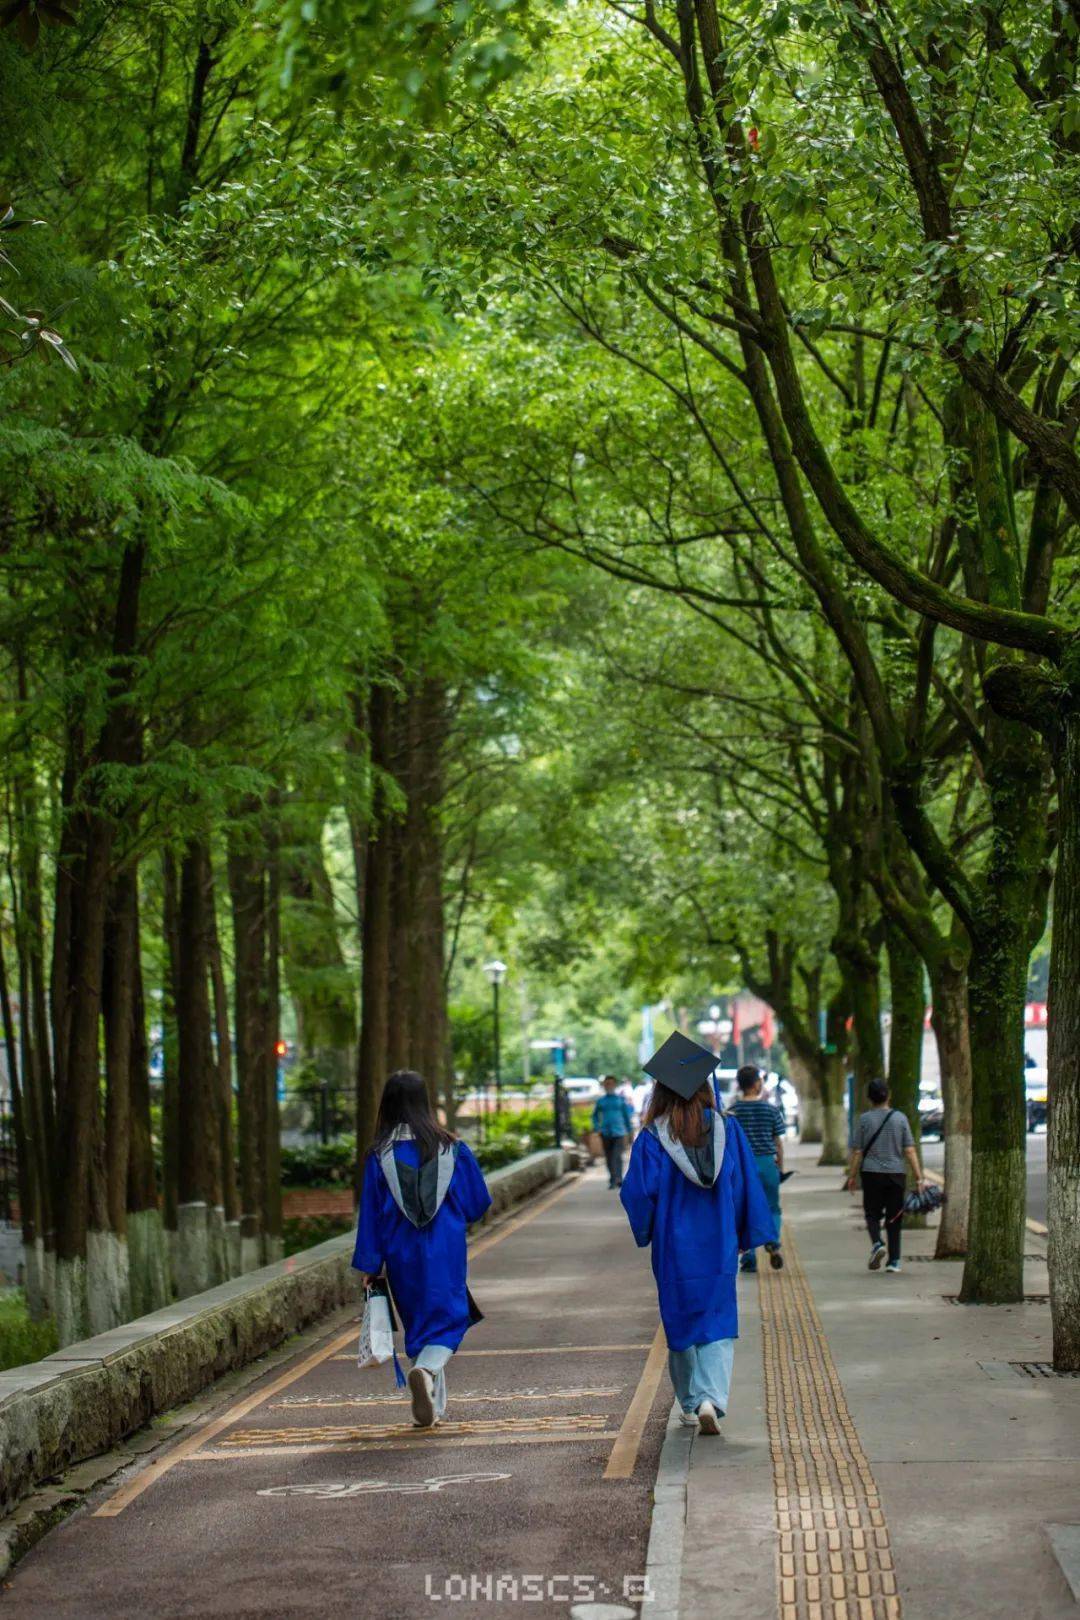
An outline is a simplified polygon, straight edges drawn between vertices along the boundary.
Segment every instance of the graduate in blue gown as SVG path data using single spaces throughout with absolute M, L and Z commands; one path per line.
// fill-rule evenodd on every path
M 438 1423 L 446 1407 L 445 1367 L 470 1326 L 482 1319 L 467 1286 L 466 1228 L 482 1217 L 492 1200 L 472 1150 L 439 1126 L 422 1076 L 406 1069 L 389 1076 L 382 1095 L 373 1146 L 365 1161 L 353 1265 L 368 1284 L 385 1270 L 404 1331 L 406 1352 L 414 1361 L 408 1376 L 414 1423 L 426 1427 Z
M 717 1109 L 707 1073 L 695 1065 L 715 1057 L 685 1037 L 672 1037 L 645 1069 L 657 1078 L 642 1129 L 635 1141 L 620 1196 L 638 1246 L 649 1245 L 667 1343 L 672 1381 L 685 1421 L 715 1435 L 727 1407 L 738 1321 L 737 1290 L 739 1252 L 777 1241 L 777 1232 L 744 1131 Z

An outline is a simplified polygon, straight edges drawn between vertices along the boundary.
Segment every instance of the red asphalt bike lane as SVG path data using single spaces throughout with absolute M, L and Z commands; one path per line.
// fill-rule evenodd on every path
M 616 1193 L 593 1170 L 527 1206 L 504 1226 L 477 1236 L 469 1280 L 486 1320 L 471 1331 L 448 1369 L 450 1402 L 443 1427 L 416 1432 L 389 1368 L 357 1370 L 355 1322 L 279 1366 L 240 1398 L 223 1399 L 194 1430 L 94 1493 L 17 1566 L 0 1601 L 2 1620 L 116 1620 L 139 1616 L 375 1617 L 404 1620 L 451 1615 L 460 1620 L 511 1613 L 566 1615 L 574 1602 L 624 1603 L 641 1599 L 652 1490 L 671 1397 L 648 1255 L 635 1248 Z

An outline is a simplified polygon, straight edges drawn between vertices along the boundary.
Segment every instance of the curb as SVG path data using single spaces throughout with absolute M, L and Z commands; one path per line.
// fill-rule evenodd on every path
M 678 1402 L 673 1402 L 660 1455 L 653 1495 L 654 1505 L 647 1548 L 645 1574 L 649 1620 L 678 1620 L 687 1505 L 687 1485 L 692 1444 L 697 1430 L 681 1422 Z

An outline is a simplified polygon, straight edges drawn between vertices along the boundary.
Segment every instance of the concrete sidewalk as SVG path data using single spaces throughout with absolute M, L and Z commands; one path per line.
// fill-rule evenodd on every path
M 828 1620 L 975 1620 L 1078 1620 L 1080 1609 L 1065 1573 L 1080 1583 L 1080 1379 L 1033 1375 L 1016 1365 L 1047 1362 L 1051 1339 L 1043 1240 L 1029 1235 L 1024 1289 L 1037 1299 L 1014 1307 L 964 1307 L 947 1299 L 959 1290 L 961 1266 L 932 1262 L 934 1231 L 905 1232 L 902 1273 L 869 1272 L 860 1202 L 839 1191 L 841 1171 L 817 1169 L 813 1148 L 792 1157 L 799 1174 L 785 1185 L 785 1271 L 740 1279 L 742 1323 L 730 1412 L 719 1442 L 696 1436 L 690 1449 L 679 1615 L 684 1620 Z

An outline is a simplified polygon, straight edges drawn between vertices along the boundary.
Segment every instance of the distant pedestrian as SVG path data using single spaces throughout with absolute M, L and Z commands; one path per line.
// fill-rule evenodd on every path
M 738 1323 L 737 1286 L 738 1252 L 775 1240 L 776 1232 L 745 1135 L 737 1120 L 723 1118 L 707 1077 L 716 1057 L 676 1032 L 646 1066 L 656 1081 L 645 1115 L 645 1126 L 635 1141 L 621 1195 L 637 1245 L 649 1246 L 669 1355 L 669 1371 L 684 1422 L 698 1426 L 703 1434 L 716 1434 L 727 1409 Z
M 414 1071 L 401 1069 L 388 1077 L 381 1097 L 373 1146 L 366 1158 L 353 1264 L 368 1286 L 384 1269 L 405 1333 L 405 1350 L 414 1363 L 408 1375 L 414 1425 L 427 1428 L 439 1422 L 446 1408 L 445 1367 L 470 1326 L 482 1319 L 467 1286 L 466 1231 L 492 1204 L 484 1179 L 472 1151 L 438 1124 L 423 1077 Z
M 901 1236 L 907 1165 L 911 1168 L 921 1190 L 927 1185 L 920 1163 L 909 1121 L 903 1112 L 889 1106 L 889 1087 L 883 1079 L 874 1079 L 868 1085 L 868 1097 L 872 1106 L 857 1121 L 853 1137 L 848 1186 L 851 1193 L 857 1190 L 861 1170 L 864 1215 L 871 1242 L 869 1269 L 878 1271 L 887 1252 L 886 1272 L 898 1273 L 901 1269 Z M 887 1241 L 882 1241 L 882 1224 Z
M 784 1263 L 779 1240 L 781 1228 L 780 1180 L 783 1170 L 783 1136 L 786 1128 L 783 1115 L 765 1095 L 761 1072 L 754 1065 L 745 1065 L 737 1071 L 736 1082 L 739 1094 L 728 1111 L 742 1126 L 753 1154 L 758 1176 L 775 1222 L 777 1241 L 765 1245 L 773 1269 L 781 1269 Z M 740 1270 L 752 1273 L 757 1271 L 756 1254 L 751 1249 L 740 1257 Z
M 633 1131 L 633 1114 L 631 1106 L 624 1097 L 618 1094 L 618 1082 L 616 1076 L 608 1075 L 603 1078 L 603 1095 L 598 1099 L 594 1108 L 592 1121 L 593 1129 L 600 1134 L 609 1177 L 609 1190 L 621 1187 L 623 1178 L 623 1157 L 627 1142 Z

